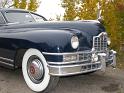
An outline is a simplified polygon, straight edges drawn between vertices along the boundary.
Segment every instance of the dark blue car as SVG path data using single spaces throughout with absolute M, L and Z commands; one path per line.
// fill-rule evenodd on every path
M 95 20 L 73 21 L 51 22 L 47 21 L 44 17 L 35 13 L 23 10 L 17 9 L 0 9 L 0 65 L 11 69 L 15 69 L 22 68 L 23 75 L 26 82 L 29 88 L 36 92 L 47 92 L 56 85 L 59 79 L 59 77 L 86 73 L 93 72 L 99 70 L 100 70 L 104 71 L 108 65 L 115 66 L 116 64 L 116 52 L 112 50 L 109 49 L 110 41 L 104 27 L 99 21 Z

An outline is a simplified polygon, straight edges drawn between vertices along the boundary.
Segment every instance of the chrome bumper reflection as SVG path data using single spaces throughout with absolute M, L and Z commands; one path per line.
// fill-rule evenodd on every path
M 90 63 L 85 64 L 75 65 L 69 65 L 65 66 L 67 65 L 63 66 L 56 66 L 48 65 L 50 71 L 50 75 L 59 76 L 63 76 L 74 75 L 84 73 L 95 71 L 101 69 L 101 63 L 99 62 L 95 62 L 97 63 L 88 64 Z
M 106 67 L 106 66 L 111 65 L 113 67 L 117 66 L 116 65 L 116 52 L 112 50 L 108 53 L 96 53 L 97 56 L 98 54 L 98 61 L 92 61 L 92 59 L 87 60 L 83 60 L 79 59 L 78 61 L 72 62 L 48 62 L 49 72 L 50 70 L 49 74 L 55 76 L 65 76 L 79 74 L 86 73 L 99 70 L 104 71 L 105 71 Z M 77 53 L 76 51 L 76 54 L 84 54 L 84 52 L 80 53 L 82 52 Z M 95 52 L 93 52 L 89 53 L 92 54 Z M 88 53 L 90 52 L 86 52 Z M 51 53 L 50 55 L 52 55 Z M 67 53 L 66 54 L 67 56 Z

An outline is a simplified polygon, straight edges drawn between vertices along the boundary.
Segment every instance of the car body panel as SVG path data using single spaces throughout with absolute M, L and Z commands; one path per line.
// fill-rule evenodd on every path
M 19 11 L 17 12 L 22 12 L 31 13 L 31 12 L 23 10 L 17 9 L 0 9 L 0 11 L 3 15 L 6 21 L 5 24 L 0 24 L 0 63 L 5 64 L 3 65 L 8 65 L 13 68 L 16 68 L 21 66 L 21 62 L 25 51 L 28 49 L 32 48 L 37 49 L 42 53 L 47 61 L 48 62 L 53 62 L 57 65 L 58 62 L 60 62 L 59 66 L 63 61 L 63 57 L 64 57 L 63 53 L 67 53 L 68 54 L 72 53 L 77 54 L 80 52 L 82 53 L 85 51 L 89 51 L 94 54 L 93 49 L 93 40 L 94 36 L 99 36 L 100 34 L 105 32 L 105 28 L 104 27 L 101 23 L 96 20 L 90 20 L 70 21 L 61 21 L 57 22 L 47 21 L 46 20 L 43 16 L 43 18 L 45 21 L 39 23 L 39 22 L 18 23 L 9 23 L 7 19 L 4 15 L 4 13 L 11 11 L 14 12 Z M 71 39 L 73 36 L 77 36 L 79 40 L 79 44 L 78 48 L 74 49 L 71 44 Z M 55 69 L 53 68 L 50 66 L 51 69 Z M 58 54 L 59 52 L 60 54 L 59 56 Z M 74 67 L 70 68 L 73 69 L 73 68 Z M 80 65 L 79 68 L 81 67 Z

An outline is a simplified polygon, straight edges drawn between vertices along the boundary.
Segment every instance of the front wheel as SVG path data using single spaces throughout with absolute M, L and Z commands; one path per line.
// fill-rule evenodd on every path
M 59 81 L 59 77 L 56 77 L 49 75 L 49 70 L 47 64 L 47 63 L 44 57 L 40 51 L 36 49 L 28 49 L 25 53 L 23 57 L 22 64 L 22 70 L 24 79 L 26 83 L 30 89 L 36 92 L 47 92 L 57 85 L 58 81 Z

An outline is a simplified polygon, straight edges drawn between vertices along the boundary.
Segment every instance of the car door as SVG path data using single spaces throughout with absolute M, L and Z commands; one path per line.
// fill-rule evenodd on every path
M 6 25 L 7 27 L 5 19 L 4 18 L 4 17 L 0 11 L 0 65 L 12 67 L 14 67 L 14 61 L 11 59 L 15 57 L 14 56 L 13 54 L 14 54 L 12 50 L 11 49 L 11 45 L 9 39 L 8 37 L 7 39 L 7 34 L 10 34 L 6 32 L 5 31 L 4 27 L 5 28 Z

